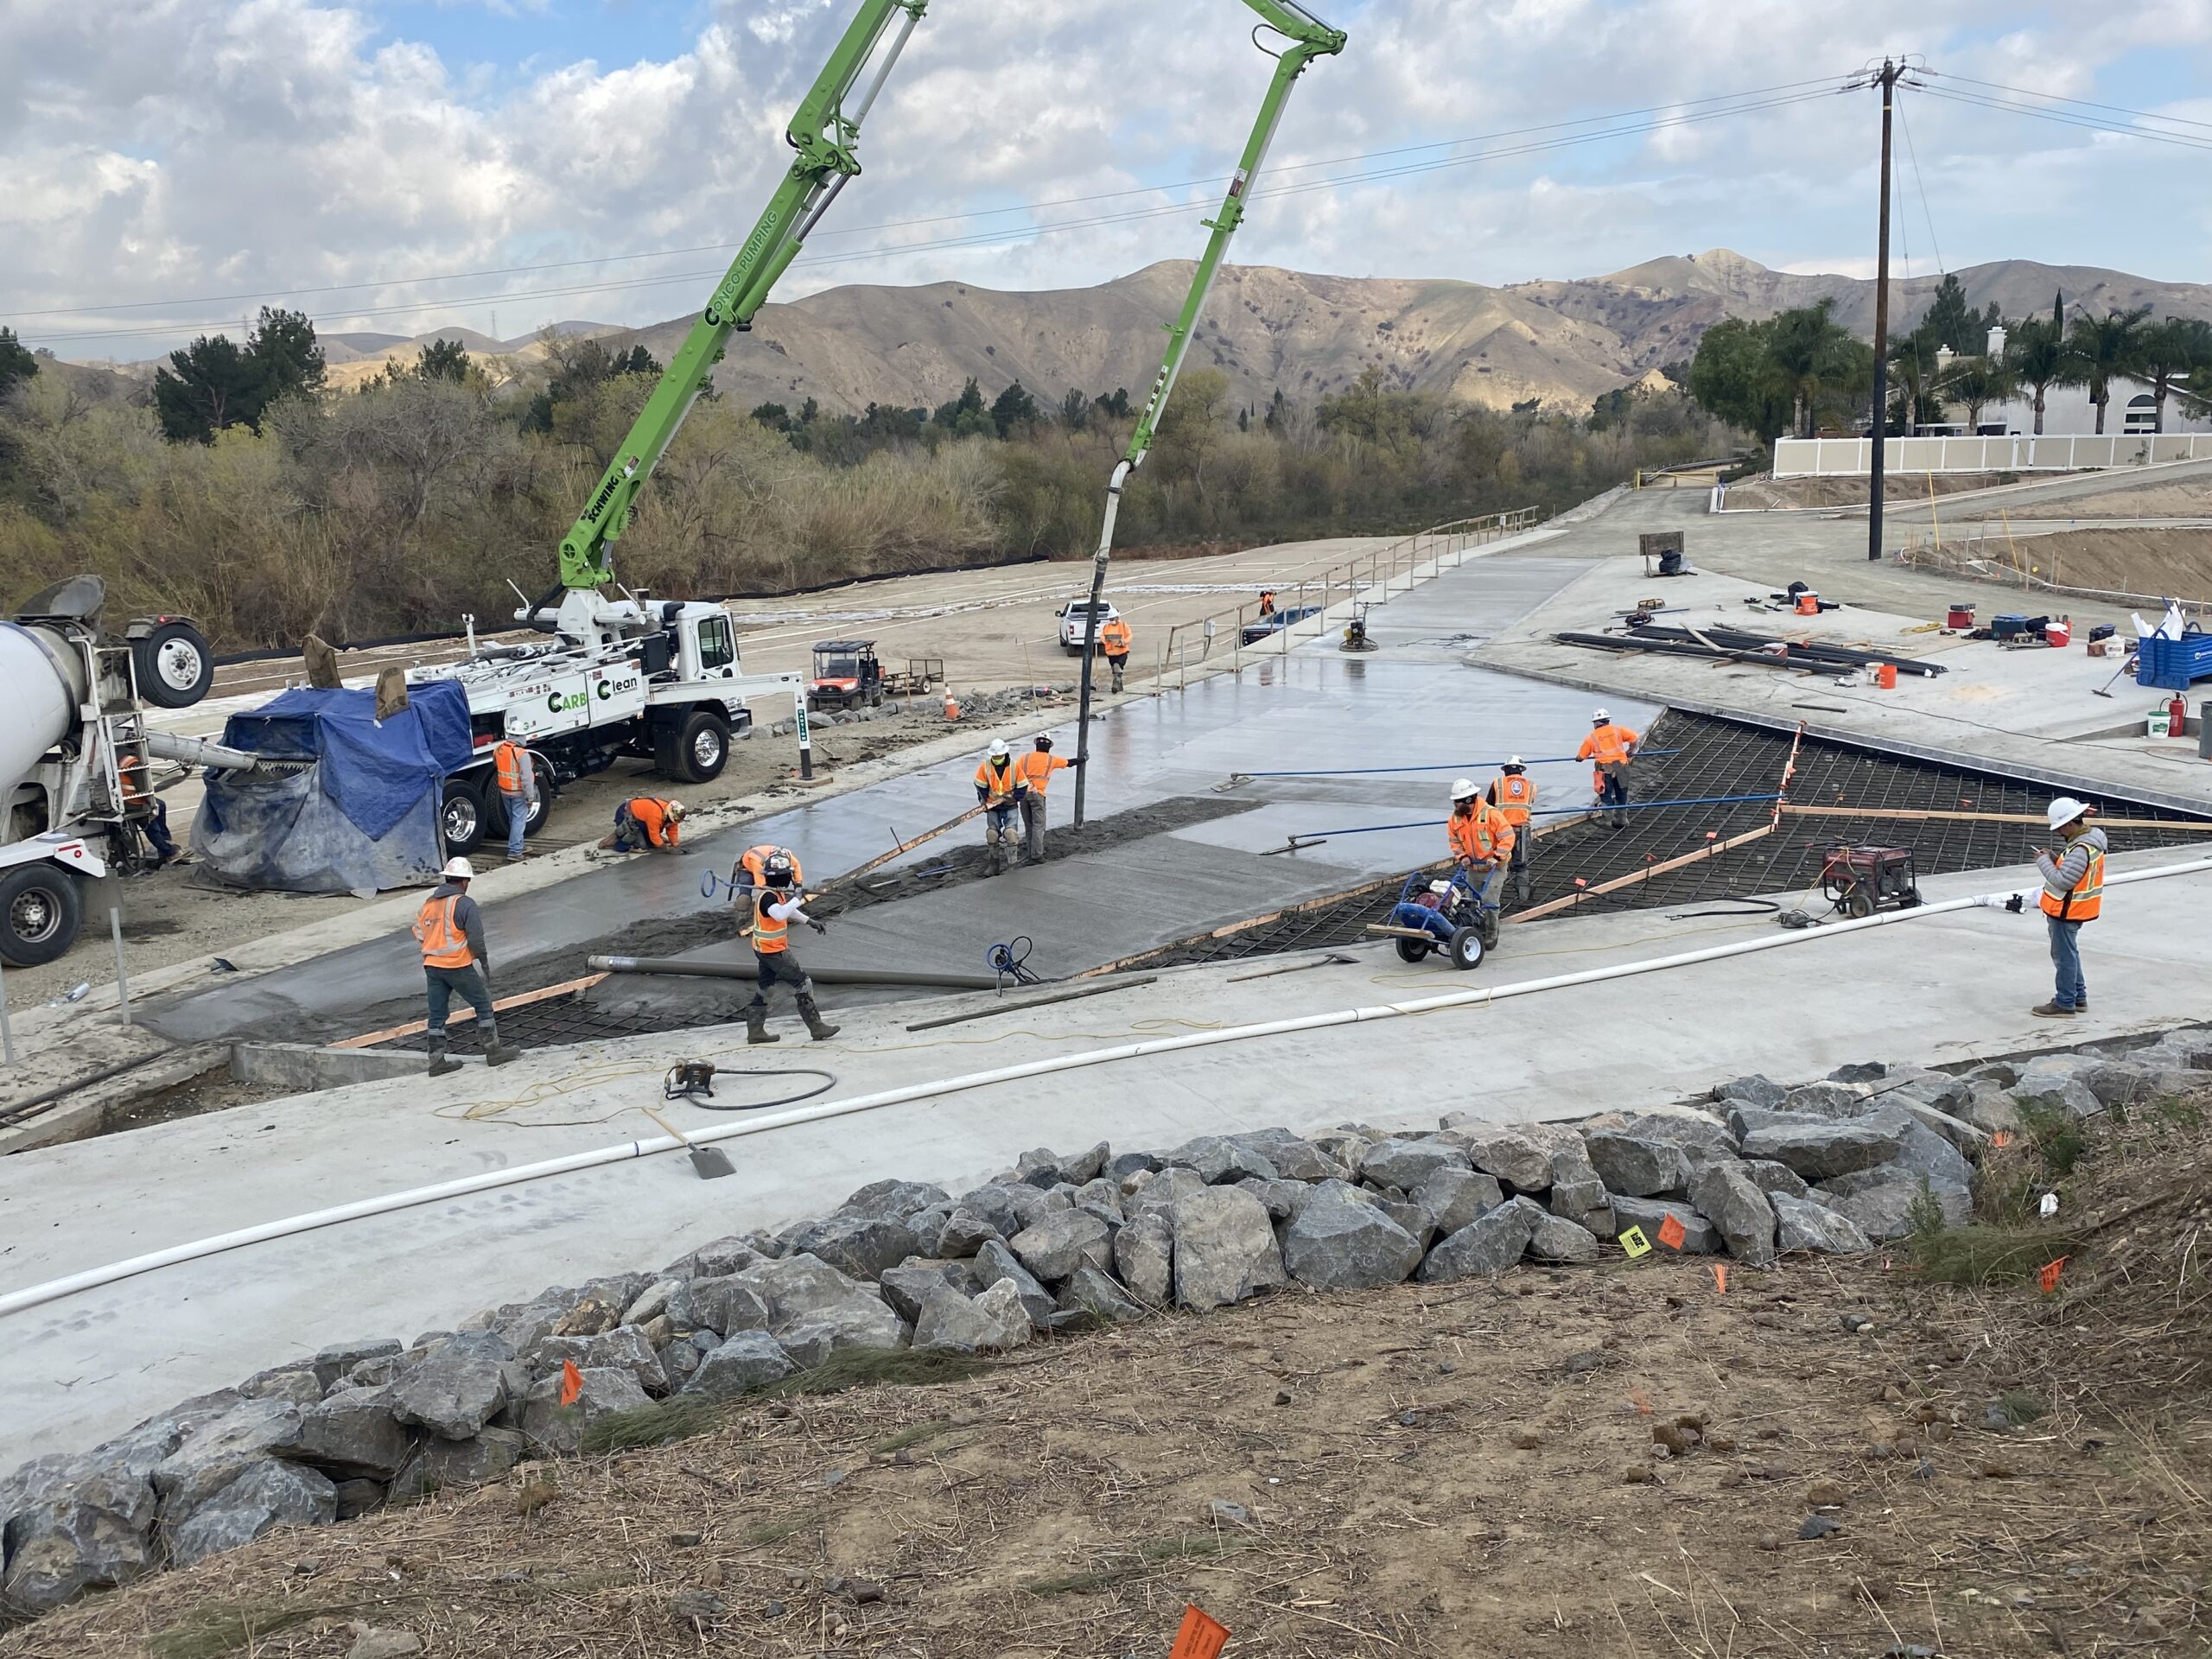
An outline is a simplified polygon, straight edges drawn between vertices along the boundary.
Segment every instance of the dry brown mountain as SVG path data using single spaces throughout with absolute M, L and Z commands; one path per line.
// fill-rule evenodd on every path
M 1602 277 L 1491 287 L 1458 281 L 1338 277 L 1249 266 L 1224 270 L 1192 362 L 1224 371 L 1235 404 L 1264 406 L 1278 389 L 1298 401 L 1342 391 L 1372 365 L 1393 385 L 1500 408 L 1529 399 L 1580 410 L 1599 394 L 1691 356 L 1702 331 L 1726 315 L 1755 318 L 1829 297 L 1846 327 L 1871 334 L 1873 284 L 1845 276 L 1779 273 L 1724 249 L 1657 259 Z M 1085 289 L 1008 293 L 957 282 L 909 288 L 844 286 L 765 309 L 715 372 L 721 393 L 747 407 L 766 401 L 858 413 L 869 404 L 931 407 L 955 395 L 971 375 L 990 397 L 1016 378 L 1048 403 L 1071 387 L 1141 396 L 1159 363 L 1162 321 L 1179 308 L 1192 266 L 1175 260 Z M 2003 315 L 2048 315 L 2055 293 L 2090 311 L 2147 303 L 2157 312 L 2212 319 L 2212 286 L 2158 282 L 2110 270 L 2012 260 L 1958 272 L 1974 306 L 1996 301 Z M 409 336 L 334 334 L 334 382 L 350 384 L 435 337 L 460 338 L 472 351 L 518 357 L 522 371 L 539 354 L 528 339 L 499 344 L 460 328 Z M 688 316 L 634 331 L 576 321 L 557 325 L 562 333 L 601 333 L 622 345 L 636 338 L 665 362 L 691 322 Z M 1894 311 L 1908 325 L 1933 299 L 1936 276 L 1897 283 Z

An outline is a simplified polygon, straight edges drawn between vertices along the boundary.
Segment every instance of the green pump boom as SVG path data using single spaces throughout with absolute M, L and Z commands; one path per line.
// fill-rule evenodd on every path
M 1314 58 L 1339 54 L 1348 41 L 1345 33 L 1328 27 L 1294 0 L 1244 0 L 1263 21 L 1253 32 L 1255 45 L 1264 28 L 1290 42 L 1275 58 L 1275 69 L 1221 208 L 1213 219 L 1202 221 L 1211 232 L 1180 311 L 1167 328 L 1169 341 L 1165 358 L 1122 456 L 1111 473 L 1099 542 L 1094 557 L 1082 669 L 1078 717 L 1077 761 L 1087 759 L 1095 655 L 1102 600 L 1122 493 L 1130 473 L 1141 464 L 1151 446 L 1231 237 L 1243 221 L 1249 193 L 1262 168 L 1294 82 Z M 1086 768 L 1079 765 L 1075 772 L 1073 821 L 1083 823 Z
M 843 186 L 862 170 L 854 151 L 862 122 L 926 9 L 927 0 L 862 0 L 860 9 L 786 129 L 786 140 L 797 153 L 787 174 L 670 364 L 559 549 L 561 583 L 566 589 L 592 591 L 613 580 L 609 550 L 627 526 L 635 500 L 677 432 L 733 332 L 745 330 Z M 898 32 L 852 108 L 846 103 L 894 22 Z

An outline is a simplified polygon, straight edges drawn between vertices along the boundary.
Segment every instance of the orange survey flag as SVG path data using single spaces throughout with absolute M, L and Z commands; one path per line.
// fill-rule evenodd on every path
M 1230 1635 L 1228 1629 L 1194 1605 L 1188 1605 L 1172 1648 L 1169 1659 L 1218 1659 Z
M 562 1382 L 559 1395 L 559 1403 L 563 1408 L 573 1405 L 580 1395 L 583 1386 L 583 1380 L 580 1371 L 573 1361 L 564 1359 L 562 1369 Z
M 1669 1213 L 1662 1223 L 1657 1234 L 1659 1241 L 1670 1249 L 1679 1250 L 1687 1237 L 1686 1230 L 1677 1217 Z
M 2046 1264 L 2039 1270 L 2038 1280 L 2040 1289 L 2046 1294 L 2054 1293 L 2057 1287 L 2063 1266 L 2069 1257 L 2062 1256 Z

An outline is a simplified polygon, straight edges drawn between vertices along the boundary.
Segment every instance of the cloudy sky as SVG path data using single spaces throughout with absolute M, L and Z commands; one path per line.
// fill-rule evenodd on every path
M 307 308 L 327 332 L 464 326 L 515 338 L 557 318 L 645 323 L 695 309 L 787 163 L 781 128 L 857 0 L 3 0 L 0 21 L 0 321 L 67 358 L 142 359 L 267 302 Z M 1903 101 L 1898 250 L 1915 272 L 2010 257 L 2110 266 L 2173 281 L 2212 278 L 2212 0 L 1329 0 L 1319 7 L 1351 40 L 1299 87 L 1236 258 L 1332 273 L 1510 281 L 1602 274 L 1657 256 L 1726 246 L 1774 267 L 1860 272 L 1872 267 L 1875 95 L 1832 88 L 1887 50 L 1936 71 Z M 1216 196 L 1266 81 L 1239 0 L 933 0 L 861 142 L 865 168 L 779 292 L 953 278 L 1005 288 L 1080 286 L 1200 247 L 1198 201 Z

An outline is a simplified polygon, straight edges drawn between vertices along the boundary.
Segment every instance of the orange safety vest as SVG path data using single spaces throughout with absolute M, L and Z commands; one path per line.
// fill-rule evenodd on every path
M 766 863 L 770 857 L 780 853 L 791 860 L 794 889 L 803 881 L 799 861 L 789 849 L 763 842 L 748 849 L 741 856 L 740 866 L 756 887 L 764 885 Z
M 1014 763 L 1015 772 L 1032 791 L 1041 798 L 1046 794 L 1049 779 L 1052 772 L 1069 766 L 1071 763 L 1065 759 L 1045 752 L 1033 750 L 1017 758 Z
M 1498 810 L 1478 800 L 1471 812 L 1454 812 L 1448 822 L 1449 840 L 1453 858 L 1488 862 L 1510 851 L 1516 839 L 1515 830 Z
M 978 766 L 973 782 L 988 791 L 984 804 L 988 807 L 1001 806 L 1012 798 L 1015 784 L 1020 780 L 1020 774 L 1010 759 L 1001 771 L 995 771 L 991 760 L 988 758 Z
M 1525 773 L 1500 775 L 1492 786 L 1497 807 L 1507 822 L 1517 830 L 1528 823 L 1537 793 L 1535 784 Z
M 524 768 L 530 764 L 524 747 L 510 740 L 503 740 L 494 749 L 497 788 L 504 795 L 523 795 L 527 790 Z
M 680 826 L 668 817 L 664 802 L 650 798 L 639 798 L 627 803 L 631 814 L 644 832 L 649 845 L 673 847 L 677 845 Z
M 118 782 L 125 803 L 134 803 L 145 796 L 144 775 L 148 769 L 146 761 L 141 758 L 129 757 L 121 760 L 118 768 Z
M 455 924 L 454 913 L 462 895 L 456 893 L 442 899 L 433 897 L 425 900 L 411 931 L 420 944 L 424 967 L 455 969 L 470 965 L 474 958 L 464 931 Z
M 2083 922 L 2096 918 L 2101 912 L 2101 892 L 2104 880 L 2105 854 L 2091 845 L 2088 863 L 2080 881 L 2069 893 L 2055 893 L 2047 885 L 2040 897 L 2041 907 L 2046 914 L 2063 921 Z
M 763 889 L 756 895 L 752 943 L 757 955 L 784 953 L 788 948 L 789 920 L 774 918 L 769 912 L 769 906 L 791 900 L 798 895 L 794 889 Z
M 1101 629 L 1098 637 L 1104 652 L 1109 655 L 1126 655 L 1130 652 L 1133 642 L 1132 631 L 1125 620 L 1117 616 L 1106 622 Z
M 1629 760 L 1630 747 L 1639 741 L 1638 734 L 1615 722 L 1594 728 L 1578 748 L 1578 758 L 1594 760 L 1599 768 Z

